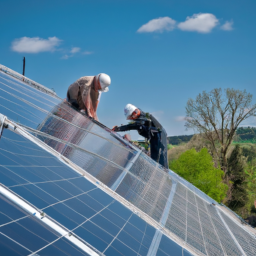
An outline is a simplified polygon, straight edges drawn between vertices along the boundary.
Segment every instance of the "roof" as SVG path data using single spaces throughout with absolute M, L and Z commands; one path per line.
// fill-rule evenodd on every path
M 228 255 L 256 255 L 255 233 L 229 210 L 220 205 L 205 194 L 170 170 L 166 171 L 158 164 L 131 144 L 105 126 L 86 117 L 69 106 L 58 97 L 42 89 L 32 86 L 27 82 L 10 74 L 13 72 L 9 69 L 9 74 L 0 71 L 0 86 L 1 94 L 0 113 L 4 116 L 0 146 L 1 163 L 0 168 L 0 213 L 1 239 L 0 254 L 17 255 L 123 255 Z

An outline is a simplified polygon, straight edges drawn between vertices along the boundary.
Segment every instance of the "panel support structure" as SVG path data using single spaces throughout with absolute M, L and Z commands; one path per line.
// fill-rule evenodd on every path
M 29 214 L 34 216 L 44 223 L 46 225 L 60 234 L 61 237 L 64 237 L 79 248 L 88 254 L 92 256 L 99 256 L 99 254 L 94 251 L 70 232 L 70 231 L 65 229 L 56 222 L 47 216 L 42 212 L 41 212 L 31 205 L 26 202 L 3 186 L 4 185 L 0 185 L 0 194 L 1 194 L 10 200 L 23 209 Z
M 5 116 L 1 114 L 0 115 L 0 139 L 3 131 L 6 118 L 6 116 Z
M 246 256 L 246 254 L 243 249 L 239 243 L 236 239 L 236 238 L 232 232 L 229 228 L 229 227 L 221 215 L 221 214 L 217 208 L 216 210 L 220 218 L 227 230 L 230 235 L 237 246 L 241 253 L 241 255 Z
M 164 227 L 166 223 L 169 213 L 172 204 L 173 198 L 174 196 L 176 191 L 177 181 L 176 181 L 172 179 L 172 187 L 164 210 L 162 216 L 160 220 L 161 225 Z M 151 256 L 156 255 L 157 252 L 159 247 L 162 236 L 162 232 L 160 230 L 156 230 L 155 234 L 148 252 L 147 256 Z
M 28 84 L 38 90 L 43 91 L 43 92 L 48 94 L 54 97 L 57 97 L 56 93 L 48 88 L 28 78 L 9 68 L 5 67 L 5 66 L 0 64 L 0 71 L 1 71 L 15 78 Z

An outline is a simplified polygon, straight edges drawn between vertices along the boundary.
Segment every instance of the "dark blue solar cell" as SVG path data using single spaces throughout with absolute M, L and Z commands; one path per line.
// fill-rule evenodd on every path
M 54 157 L 41 157 L 43 158 L 35 157 L 34 157 L 29 158 L 36 163 L 38 165 L 47 167 L 56 166 L 61 166 L 63 165 L 59 160 L 57 157 L 53 156 Z
M 136 227 L 137 226 L 132 225 L 129 223 L 127 223 L 123 229 L 123 230 L 129 234 L 133 234 L 133 238 L 140 243 L 141 243 L 144 235 L 144 232 L 143 232 Z
M 105 251 L 104 255 L 109 256 L 123 256 L 124 255 L 123 252 L 116 251 L 118 250 L 116 249 L 111 246 L 106 250 L 106 253 Z
M 23 217 L 27 215 L 27 213 L 26 212 L 19 209 L 15 204 L 11 202 L 1 195 L 0 196 L 0 211 L 2 214 L 0 217 L 0 224 L 4 224 L 6 220 L 9 222 L 11 218 L 15 220 Z M 8 219 L 6 219 L 6 216 L 8 216 Z M 2 215 L 2 219 L 1 217 Z
M 126 219 L 122 218 L 123 217 L 122 215 L 122 211 L 114 212 L 110 210 L 107 208 L 108 209 L 104 209 L 101 213 L 101 215 L 110 221 L 114 223 L 120 228 L 122 228 L 126 222 Z
M 131 215 L 131 211 L 124 206 L 120 203 L 117 201 L 114 202 L 114 203 L 109 206 L 109 210 L 113 211 L 114 212 L 118 212 L 116 213 L 120 212 L 122 213 L 121 216 L 122 218 L 127 220 L 130 216 Z
M 12 138 L 12 134 L 9 133 L 10 131 L 6 130 L 4 130 L 4 135 L 2 139 L 1 137 L 1 143 L 4 143 L 4 150 L 12 152 L 13 154 L 34 156 L 43 157 L 47 156 L 49 157 L 53 157 L 46 151 L 45 151 L 37 146 L 33 145 L 30 141 L 17 141 L 10 139 L 7 138 L 6 135 L 7 137 L 6 131 L 7 131 L 8 135 Z
M 23 184 L 27 183 L 27 181 L 16 175 L 14 171 L 13 173 L 8 166 L 8 168 L 3 168 L 5 167 L 0 166 L 0 182 L 6 186 L 11 186 L 19 184 Z
M 1 255 L 6 256 L 16 256 L 20 255 L 22 256 L 30 254 L 30 251 L 19 245 L 13 241 L 9 239 L 5 236 L 1 234 L 0 235 L 0 249 Z
M 82 191 L 76 187 L 71 183 L 69 181 L 65 180 L 66 181 L 58 181 L 54 183 L 63 189 L 68 192 L 72 195 L 75 196 L 83 193 L 83 191 Z M 80 176 L 80 179 L 84 179 L 84 177 L 82 176 Z
M 83 227 L 79 227 L 73 232 L 76 234 L 86 241 L 94 247 L 100 251 L 103 251 L 108 245 L 109 244 L 105 241 L 106 240 L 110 240 L 108 239 L 106 239 L 106 233 L 104 239 L 101 237 L 101 233 L 99 234 L 97 233 L 95 229 L 90 229 L 88 230 Z M 91 228 L 93 228 L 91 224 L 90 227 Z M 96 227 L 95 225 L 94 227 Z M 97 234 L 95 234 L 96 232 Z
M 30 230 L 30 232 L 31 232 L 43 238 L 48 241 L 52 241 L 56 239 L 56 238 L 60 236 L 56 231 L 47 226 L 46 225 L 47 229 L 46 231 L 45 228 L 42 228 L 45 224 L 39 219 L 35 217 L 30 215 L 29 217 L 22 219 L 17 222 L 18 223 L 24 227 Z
M 175 242 L 168 238 L 164 235 L 162 235 L 161 241 L 159 245 L 158 251 L 157 252 L 157 256 L 159 255 L 178 256 L 182 256 L 182 247 L 180 246 Z
M 4 77 L 1 73 L 0 85 L 1 93 L 5 93 L 8 94 L 4 97 L 11 101 L 12 101 L 17 104 L 21 105 L 25 105 L 27 104 L 16 97 L 19 97 L 29 102 L 38 107 L 43 108 L 41 109 L 51 110 L 54 105 L 54 104 L 47 100 L 45 100 L 50 97 L 45 94 L 41 93 L 41 92 L 29 87 L 20 81 L 16 80 L 12 80 L 12 78 L 7 77 L 8 81 L 6 81 L 6 77 Z M 15 107 L 17 110 L 21 107 L 15 106 L 12 106 L 11 110 Z M 15 94 L 16 98 L 10 94 Z M 35 108 L 32 105 L 31 108 Z M 40 98 L 42 97 L 46 99 Z
M 81 200 L 76 199 L 78 198 L 75 198 L 68 200 L 64 203 L 78 213 L 82 215 L 87 218 L 89 218 L 93 216 L 98 211 L 94 210 L 92 206 Z M 103 208 L 102 206 L 101 209 Z
M 71 209 L 67 206 L 63 204 L 58 204 L 43 210 L 47 215 L 48 215 L 63 225 L 69 229 L 72 229 L 76 227 L 80 224 L 84 222 L 86 219 L 86 218 L 77 213 L 73 210 Z
M 93 198 L 100 203 L 105 206 L 111 204 L 109 203 L 113 202 L 113 198 L 108 195 L 102 191 L 98 190 L 94 190 L 88 193 L 88 195 L 89 195 Z
M 91 219 L 91 223 L 92 222 L 96 225 L 102 227 L 103 229 L 108 231 L 112 236 L 116 236 L 120 230 L 120 229 L 115 223 L 110 221 L 106 218 L 101 215 L 97 215 Z
M 17 166 L 21 164 L 18 164 L 14 159 L 13 161 L 12 156 L 8 156 L 8 154 L 4 154 L 6 153 L 0 150 L 0 154 L 1 164 L 3 166 L 7 166 L 7 167 L 11 165 L 14 166 L 12 165 Z
M 36 185 L 47 193 L 51 195 L 61 201 L 69 198 L 73 196 L 64 189 L 59 187 L 57 183 L 53 182 L 48 182 L 50 183 L 42 183 L 36 184 Z
M 13 187 L 12 190 L 16 193 L 21 196 L 28 201 L 34 205 L 39 208 L 43 208 L 49 205 L 57 202 L 58 200 L 55 199 L 51 196 L 45 192 L 38 188 L 33 185 L 27 185 L 25 186 Z
M 144 233 L 144 232 L 146 228 L 147 223 L 144 221 L 142 221 L 142 219 L 136 215 L 135 214 L 130 218 L 129 223 L 130 223 L 135 226 L 138 228 L 136 229 L 138 229 Z
M 49 168 L 51 172 L 56 174 L 57 175 L 66 179 L 76 177 L 78 177 L 82 175 L 76 172 L 70 168 L 69 168 L 65 165 L 61 163 L 57 164 L 62 166 L 58 167 L 49 167 Z M 48 177 L 48 174 L 47 175 Z
M 70 180 L 69 182 L 73 184 L 77 187 L 83 191 L 87 191 L 92 189 L 95 188 L 95 185 L 90 182 L 86 179 L 85 178 L 83 179 L 78 179 Z M 54 168 L 53 170 L 55 170 Z
M 122 253 L 122 255 L 129 256 L 136 256 L 138 255 L 136 251 L 135 251 L 131 248 L 130 248 L 123 243 L 119 241 L 117 239 L 115 240 L 114 241 L 111 246 L 118 251 Z
M 128 233 L 124 231 L 123 231 L 118 235 L 117 239 L 125 244 L 134 250 L 134 251 L 138 252 L 140 247 L 140 241 L 135 238 L 137 237 L 136 233 L 132 232 L 134 233 Z
M 53 244 L 38 252 L 38 255 L 43 256 L 84 256 L 89 256 L 89 254 L 88 254 L 77 247 L 72 243 L 67 240 L 68 239 L 63 238 L 57 241 Z
M 90 192 L 86 193 L 88 194 L 84 194 L 77 197 L 77 199 L 83 202 L 85 202 L 85 204 L 89 206 L 97 212 L 103 209 L 101 208 L 104 208 L 104 205 L 94 199 L 90 194 Z M 97 191 L 100 193 L 102 192 L 98 189 L 96 189 L 92 191 L 94 191 L 96 190 Z
M 155 230 L 154 228 L 148 225 L 147 226 L 147 227 L 141 243 L 141 247 L 140 250 L 142 255 L 143 253 L 141 252 L 148 252 L 148 248 L 149 249 L 152 242 L 154 236 L 151 235 L 147 233 L 147 230 L 149 227 Z
M 27 156 L 22 156 L 14 154 L 12 154 L 9 152 L 4 151 L 0 150 L 0 154 L 5 158 L 3 162 L 1 160 L 1 164 L 4 165 L 5 165 L 26 166 L 38 165 L 40 164 L 31 157 Z
M 22 177 L 25 181 L 24 180 L 21 184 L 37 182 L 42 182 L 46 180 L 37 175 L 33 172 L 34 170 L 34 168 L 33 167 L 29 168 L 24 167 L 20 167 L 16 166 L 18 167 L 8 167 L 8 169 L 20 177 Z
M 0 201 L 1 208 L 0 221 L 1 225 L 0 229 L 0 233 L 5 235 L 5 236 L 23 246 L 29 250 L 36 250 L 46 245 L 56 239 L 59 235 L 49 227 L 45 228 L 45 224 L 39 219 L 31 215 L 27 216 L 28 213 L 24 213 L 22 209 L 13 203 L 9 201 L 6 197 L 1 196 Z M 2 256 L 2 251 L 0 251 Z
M 141 245 L 139 251 L 138 250 L 139 255 L 143 256 L 147 256 L 149 248 L 146 247 Z
M 107 231 L 102 228 L 103 227 L 98 226 L 95 224 L 89 221 L 86 222 L 86 223 L 82 225 L 83 228 L 92 232 L 95 236 L 99 237 L 108 244 L 112 241 L 114 237 Z
M 0 227 L 0 232 L 6 235 L 10 238 L 14 240 L 18 243 L 21 244 L 30 250 L 34 251 L 46 245 L 50 242 L 51 242 L 57 238 L 57 236 L 53 236 L 53 234 L 48 230 L 39 224 L 34 220 L 27 218 L 26 222 L 22 222 L 26 224 L 26 226 L 21 225 L 20 221 L 13 223 L 11 223 L 5 226 Z M 33 227 L 34 225 L 34 228 L 32 232 L 30 228 Z M 37 228 L 38 232 L 34 229 Z
M 45 180 L 51 180 L 51 181 L 55 180 L 59 180 L 65 178 L 69 178 L 70 176 L 68 177 L 63 177 L 61 172 L 63 167 L 62 166 L 58 167 L 48 167 L 40 166 L 42 167 L 34 166 L 32 167 L 28 167 L 26 168 L 31 168 L 34 173 L 40 177 Z M 76 177 L 75 175 L 73 176 L 70 177 Z

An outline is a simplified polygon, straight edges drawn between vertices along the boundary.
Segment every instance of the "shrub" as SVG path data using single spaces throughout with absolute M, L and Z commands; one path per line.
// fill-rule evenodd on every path
M 225 173 L 219 168 L 215 168 L 213 160 L 207 149 L 203 148 L 199 153 L 194 149 L 188 150 L 181 154 L 179 158 L 175 160 L 170 164 L 170 168 L 178 174 L 201 190 L 208 195 L 217 201 L 220 202 L 226 197 L 226 193 L 228 189 L 228 186 L 222 182 L 222 178 Z

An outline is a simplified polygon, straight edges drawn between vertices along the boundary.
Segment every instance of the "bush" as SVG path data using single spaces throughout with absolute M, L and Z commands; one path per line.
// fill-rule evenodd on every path
M 203 148 L 199 153 L 194 148 L 181 154 L 179 158 L 175 160 L 170 164 L 170 168 L 178 174 L 201 190 L 209 196 L 216 200 L 216 201 L 220 202 L 226 197 L 226 193 L 229 187 L 222 182 L 222 177 L 225 173 L 219 168 L 215 168 L 213 160 L 207 149 Z

